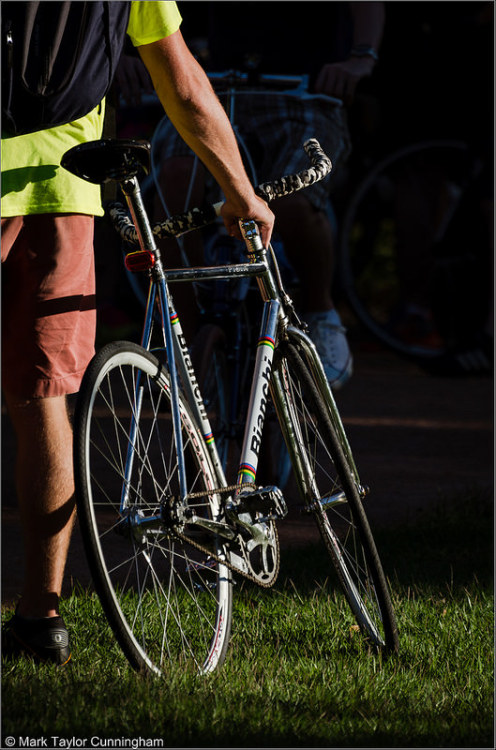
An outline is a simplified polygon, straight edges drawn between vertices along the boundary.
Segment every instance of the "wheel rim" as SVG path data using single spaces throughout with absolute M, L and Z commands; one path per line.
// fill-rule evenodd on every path
M 164 375 L 157 380 L 158 368 L 145 359 L 133 357 L 125 353 L 114 357 L 100 372 L 92 390 L 85 433 L 84 499 L 81 517 L 89 539 L 88 549 L 96 586 L 110 622 L 121 645 L 134 666 L 161 672 L 167 663 L 191 664 L 201 671 L 211 671 L 222 660 L 229 633 L 231 596 L 230 577 L 225 567 L 209 560 L 192 546 L 177 539 L 169 528 L 160 523 L 144 526 L 144 520 L 160 516 L 165 499 L 177 493 L 177 461 L 172 444 L 168 384 Z M 215 485 L 204 447 L 188 412 L 183 405 L 181 412 L 185 453 L 188 457 L 189 492 L 196 492 Z M 138 375 L 144 388 L 139 427 L 136 434 L 131 480 L 122 491 L 128 451 L 131 413 L 135 413 L 134 394 Z M 192 500 L 195 512 L 211 518 L 219 513 L 215 495 Z
M 293 423 L 296 427 L 295 442 L 305 450 L 302 471 L 306 479 L 299 490 L 315 517 L 323 539 L 331 557 L 342 588 L 358 624 L 374 645 L 381 646 L 386 645 L 383 610 L 376 585 L 376 563 L 371 561 L 371 555 L 376 554 L 370 532 L 364 532 L 356 508 L 357 500 L 349 497 L 356 491 L 350 474 L 337 467 L 335 457 L 335 450 L 331 447 L 326 431 L 322 430 L 314 414 L 313 400 L 301 380 L 291 374 L 291 368 L 283 367 L 283 377 L 291 395 L 291 407 L 293 411 Z
M 429 237 L 421 207 L 432 216 L 439 214 L 438 221 L 442 224 L 443 209 L 434 210 L 434 195 L 441 204 L 441 188 L 465 179 L 467 175 L 466 163 L 468 152 L 466 144 L 458 141 L 426 141 L 403 148 L 387 157 L 374 167 L 358 187 L 344 216 L 340 253 L 340 276 L 347 296 L 355 313 L 364 325 L 385 344 L 404 355 L 425 360 L 433 360 L 444 355 L 453 335 L 447 328 L 447 323 L 438 321 L 439 311 L 435 309 L 440 275 L 446 285 L 450 266 L 443 259 L 436 259 L 436 251 L 427 249 L 430 241 L 435 246 L 435 229 Z M 404 295 L 399 264 L 402 243 L 394 213 L 396 196 L 400 193 L 399 183 L 401 174 L 405 180 L 409 166 L 415 176 L 415 160 L 422 159 L 440 177 L 442 168 L 447 170 L 435 193 L 433 177 L 428 181 L 432 194 L 425 204 L 420 201 L 426 190 L 418 189 L 419 196 L 412 209 L 418 213 L 408 221 L 403 221 L 407 231 L 401 234 L 416 237 L 412 232 L 417 231 L 417 266 L 422 256 L 425 267 L 423 274 L 418 272 L 417 295 L 422 288 L 431 317 L 424 320 L 413 312 L 410 318 L 403 306 Z M 445 197 L 444 214 L 449 215 L 449 202 Z M 425 227 L 425 236 L 418 232 L 418 227 Z

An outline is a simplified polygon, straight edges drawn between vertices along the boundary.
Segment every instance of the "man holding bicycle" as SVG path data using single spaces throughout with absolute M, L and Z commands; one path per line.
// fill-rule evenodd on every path
M 72 460 L 72 434 L 66 396 L 77 391 L 84 371 L 94 352 L 95 326 L 95 288 L 93 254 L 93 216 L 102 214 L 99 188 L 81 181 L 59 167 L 62 154 L 76 144 L 102 137 L 104 102 L 96 102 L 94 108 L 78 120 L 20 135 L 2 137 L 2 204 L 3 392 L 17 439 L 16 483 L 25 546 L 25 579 L 22 595 L 9 628 L 11 647 L 16 651 L 25 651 L 42 660 L 63 664 L 71 658 L 68 633 L 58 609 L 75 511 Z M 181 19 L 174 2 L 130 2 L 127 32 L 143 59 L 163 106 L 180 134 L 208 168 L 227 197 L 222 213 L 227 232 L 239 236 L 238 217 L 253 218 L 259 225 L 263 241 L 269 243 L 274 218 L 266 203 L 256 196 L 245 173 L 230 124 L 207 79 L 186 46 L 179 30 Z M 8 3 L 3 3 L 3 17 L 7 17 Z

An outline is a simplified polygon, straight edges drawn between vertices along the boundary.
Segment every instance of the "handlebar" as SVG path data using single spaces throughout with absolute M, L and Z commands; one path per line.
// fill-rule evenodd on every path
M 264 183 L 255 188 L 255 193 L 268 202 L 304 189 L 325 178 L 330 172 L 332 168 L 331 160 L 324 152 L 316 139 L 312 138 L 305 142 L 303 147 L 311 162 L 311 166 L 295 174 L 290 174 L 276 180 Z M 223 202 L 209 204 L 169 218 L 164 221 L 154 224 L 152 228 L 153 233 L 158 239 L 175 238 L 193 230 L 198 229 L 213 223 L 220 214 Z M 120 202 L 113 202 L 108 204 L 106 211 L 123 240 L 134 244 L 138 243 L 138 237 L 134 225 L 128 216 L 126 210 Z
M 219 97 L 244 95 L 257 96 L 266 94 L 296 98 L 300 100 L 318 100 L 327 102 L 338 108 L 343 106 L 342 99 L 319 92 L 312 93 L 309 89 L 309 74 L 295 75 L 261 73 L 257 71 L 246 72 L 234 70 L 219 72 L 207 72 L 208 78 Z
M 313 93 L 309 91 L 309 74 L 274 74 L 260 73 L 256 71 L 246 72 L 232 69 L 219 72 L 205 72 L 212 86 L 219 97 L 230 96 L 259 96 L 265 94 L 297 98 L 301 100 L 318 100 L 325 101 L 336 107 L 343 107 L 343 101 L 339 98 L 322 93 Z M 155 92 L 148 94 L 141 94 L 141 106 L 161 106 L 157 94 Z M 129 106 L 124 98 L 121 93 L 120 98 L 120 106 L 125 109 Z
M 263 183 L 255 189 L 256 194 L 265 200 L 269 203 L 277 198 L 285 196 L 306 188 L 323 179 L 329 174 L 332 169 L 332 165 L 331 161 L 324 152 L 316 139 L 312 138 L 305 142 L 303 147 L 311 163 L 310 167 L 297 173 L 285 176 L 273 181 Z
M 273 88 L 275 90 L 288 90 L 297 91 L 308 88 L 309 75 L 304 74 L 298 75 L 276 74 L 271 74 L 261 73 L 257 71 L 244 71 L 233 69 L 221 71 L 207 71 L 207 75 L 212 85 L 216 89 L 225 89 L 251 87 Z

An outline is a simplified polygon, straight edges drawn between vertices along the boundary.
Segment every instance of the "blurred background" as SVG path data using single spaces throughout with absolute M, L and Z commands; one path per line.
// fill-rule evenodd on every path
M 235 71 L 246 77 L 255 92 L 263 74 L 308 74 L 310 92 L 315 92 L 318 72 L 324 65 L 346 61 L 353 43 L 354 6 L 378 6 L 383 9 L 378 57 L 369 74 L 357 79 L 353 96 L 345 97 L 344 108 L 351 148 L 346 159 L 338 159 L 330 179 L 329 213 L 334 233 L 332 254 L 334 261 L 333 296 L 355 344 L 383 344 L 406 355 L 420 354 L 416 361 L 429 370 L 451 374 L 492 372 L 493 330 L 494 175 L 493 170 L 494 113 L 494 32 L 493 3 L 492 2 L 395 2 L 373 3 L 323 2 L 290 3 L 283 6 L 278 2 L 178 2 L 183 19 L 182 32 L 194 54 L 208 72 Z M 120 75 L 113 94 L 107 133 L 124 137 L 152 139 L 157 145 L 158 159 L 170 157 L 176 146 L 161 146 L 174 138 L 172 126 L 164 127 L 162 109 L 155 96 L 131 86 L 129 77 Z M 126 324 L 136 299 L 125 279 L 116 276 L 114 259 L 121 256 L 117 248 L 108 274 L 109 246 L 118 244 L 103 222 L 99 222 L 104 252 L 96 254 L 100 269 L 100 335 L 113 337 L 120 324 Z M 260 144 L 246 134 L 249 124 L 238 122 L 236 106 L 247 84 L 232 83 L 239 95 L 234 105 L 233 124 L 242 128 L 244 143 L 255 164 L 261 159 Z M 315 132 L 315 136 L 325 143 L 326 132 Z M 328 153 L 334 163 L 338 154 Z
M 363 481 L 373 489 L 366 507 L 373 524 L 388 526 L 399 521 L 414 522 L 432 507 L 461 499 L 477 508 L 481 500 L 493 497 L 493 245 L 494 29 L 493 2 L 430 2 L 385 2 L 382 39 L 373 73 L 361 79 L 346 110 L 352 148 L 349 157 L 332 178 L 330 208 L 335 236 L 335 267 L 333 297 L 345 323 L 354 359 L 354 376 L 336 396 Z M 333 62 L 346 58 L 350 45 L 350 3 L 308 2 L 179 2 L 183 35 L 206 70 L 241 70 L 255 83 L 260 73 L 310 73 L 311 82 L 316 70 L 301 70 L 302 59 Z M 97 221 L 95 244 L 98 280 L 98 346 L 111 338 L 139 338 L 142 308 L 122 263 L 122 247 L 104 218 Z M 123 84 L 112 92 L 108 134 L 124 137 L 153 139 L 164 112 L 144 86 L 138 104 Z M 11 470 L 13 458 L 12 437 L 3 413 L 2 477 L 4 554 L 10 569 L 3 568 L 3 597 L 15 596 L 21 557 L 17 537 L 11 530 L 18 520 Z M 429 279 L 428 330 L 405 325 L 397 317 L 408 288 Z M 77 532 L 67 574 L 83 580 L 88 576 Z M 447 204 L 450 208 L 441 237 L 435 235 Z M 286 525 L 287 538 L 293 543 L 302 529 Z M 418 240 L 418 229 L 425 224 L 423 246 Z

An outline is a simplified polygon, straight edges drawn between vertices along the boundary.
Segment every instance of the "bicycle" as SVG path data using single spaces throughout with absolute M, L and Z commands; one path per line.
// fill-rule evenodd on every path
M 492 370 L 492 344 L 484 332 L 491 306 L 492 287 L 491 244 L 488 221 L 483 215 L 478 199 L 479 181 L 485 165 L 464 141 L 432 139 L 405 145 L 370 162 L 366 154 L 354 155 L 352 171 L 335 207 L 329 202 L 329 216 L 335 232 L 337 255 L 336 294 L 341 292 L 358 322 L 384 345 L 434 373 L 488 372 Z M 309 94 L 307 76 L 281 76 L 231 70 L 219 73 L 209 73 L 210 80 L 224 103 L 253 183 L 257 184 L 255 165 L 248 146 L 235 122 L 237 96 L 254 96 L 272 91 L 274 95 L 327 100 L 337 107 L 342 106 L 342 101 L 320 94 Z M 130 279 L 137 295 L 136 282 Z
M 315 519 L 347 601 L 367 641 L 377 649 L 397 651 L 399 642 L 389 589 L 362 503 L 367 490 L 361 483 L 346 435 L 319 357 L 296 314 L 281 279 L 273 252 L 263 248 L 254 222 L 239 222 L 247 250 L 247 262 L 233 265 L 165 270 L 154 236 L 174 236 L 214 221 L 220 210 L 219 204 L 172 217 L 152 228 L 142 202 L 137 174 L 149 166 L 149 143 L 106 140 L 79 145 L 65 154 L 61 165 L 94 184 L 116 179 L 124 192 L 133 221 L 119 204 L 108 209 L 121 235 L 139 243 L 139 249 L 127 255 L 127 268 L 148 273 L 150 284 L 141 344 L 122 341 L 107 344 L 95 355 L 84 376 L 74 415 L 74 459 L 76 494 L 81 531 L 94 583 L 110 626 L 132 667 L 162 675 L 168 662 L 190 665 L 203 674 L 221 665 L 226 655 L 231 627 L 233 574 L 266 588 L 276 582 L 280 558 L 276 524 L 288 511 L 280 488 L 256 485 L 258 454 L 268 400 L 272 398 L 291 460 L 303 507 Z M 242 453 L 234 484 L 228 485 L 169 288 L 172 283 L 211 279 L 256 277 L 263 305 Z M 305 171 L 259 187 L 257 192 L 269 201 L 278 195 L 302 188 L 327 174 L 332 166 L 314 139 L 304 145 L 313 165 Z M 160 310 L 161 347 L 151 351 L 155 306 Z
M 191 353 L 201 390 L 209 412 L 215 416 L 215 430 L 217 445 L 224 467 L 230 462 L 236 463 L 243 435 L 243 421 L 246 410 L 250 368 L 252 364 L 256 333 L 252 326 L 252 308 L 259 298 L 254 280 L 242 279 L 237 282 L 219 280 L 215 283 L 204 285 L 195 281 L 195 300 L 200 312 L 197 333 L 191 344 Z M 244 71 L 232 69 L 221 72 L 207 72 L 209 79 L 225 109 L 234 132 L 248 173 L 253 185 L 258 185 L 259 177 L 251 147 L 241 129 L 236 116 L 239 97 L 276 96 L 308 101 L 324 100 L 336 107 L 343 107 L 340 99 L 308 92 L 308 75 L 261 74 L 258 70 Z M 151 137 L 151 170 L 141 187 L 145 205 L 152 206 L 157 194 L 166 216 L 171 212 L 163 193 L 160 178 L 160 150 L 162 142 L 168 143 L 177 134 L 167 116 L 163 115 Z M 244 245 L 240 240 L 227 236 L 221 221 L 209 226 L 203 234 L 203 246 L 205 262 L 211 265 L 225 264 L 230 259 L 243 257 Z M 262 453 L 264 470 L 279 486 L 284 487 L 290 472 L 290 463 L 276 427 L 272 432 L 272 439 L 267 439 Z M 285 256 L 283 242 L 278 238 L 277 229 L 272 241 L 286 283 L 296 288 L 299 282 Z M 181 210 L 186 211 L 190 208 L 199 161 L 192 151 L 191 171 Z M 142 279 L 128 271 L 130 286 L 143 307 L 146 303 L 147 289 Z M 183 265 L 188 266 L 191 262 L 181 236 L 177 240 Z M 216 190 L 210 179 L 210 196 Z M 147 96 L 148 103 L 155 101 L 155 95 Z M 175 183 L 173 174 L 170 182 Z
M 490 309 L 491 255 L 488 231 L 478 203 L 478 185 L 484 166 L 475 153 L 462 140 L 423 140 L 404 146 L 376 161 L 355 184 L 344 212 L 339 245 L 339 280 L 345 296 L 357 318 L 383 344 L 434 372 L 489 371 L 491 356 L 479 343 Z

